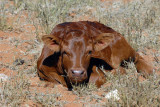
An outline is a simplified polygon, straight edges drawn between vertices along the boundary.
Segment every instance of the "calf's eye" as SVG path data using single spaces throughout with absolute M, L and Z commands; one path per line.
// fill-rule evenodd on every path
M 64 51 L 63 54 L 66 55 L 68 54 Z
M 64 55 L 69 56 L 69 53 L 68 53 L 64 51 L 63 54 Z
M 92 52 L 93 51 L 89 51 L 88 54 L 91 54 Z

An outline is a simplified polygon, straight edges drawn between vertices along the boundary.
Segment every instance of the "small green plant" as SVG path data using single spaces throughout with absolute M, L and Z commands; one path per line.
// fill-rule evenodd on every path
M 24 0 L 13 0 L 14 4 L 14 6 L 17 10 L 24 2 Z

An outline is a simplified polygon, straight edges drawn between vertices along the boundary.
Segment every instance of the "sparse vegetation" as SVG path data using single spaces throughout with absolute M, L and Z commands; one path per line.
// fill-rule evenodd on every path
M 102 88 L 98 89 L 92 84 L 85 86 L 73 86 L 73 91 L 66 95 L 57 91 L 56 88 L 50 87 L 46 87 L 49 85 L 43 85 L 46 83 L 41 81 L 34 83 L 36 76 L 36 62 L 41 50 L 42 46 L 40 39 L 40 35 L 45 34 L 49 34 L 56 24 L 67 21 L 90 20 L 96 20 L 114 29 L 124 35 L 133 48 L 141 52 L 141 55 L 151 55 L 153 59 L 152 64 L 160 71 L 159 65 L 160 65 L 160 20 L 160 0 L 134 0 L 125 4 L 121 1 L 114 1 L 112 5 L 108 5 L 110 1 L 92 0 L 87 0 L 85 1 L 77 0 L 10 0 L 0 0 L 0 48 L 5 43 L 5 48 L 0 49 L 0 72 L 8 70 L 13 70 L 16 74 L 9 77 L 9 81 L 0 81 L 0 106 L 7 106 L 11 107 L 20 106 L 30 106 L 29 102 L 33 103 L 30 105 L 45 106 L 63 106 L 72 102 L 79 102 L 83 104 L 83 106 L 96 106 L 119 107 L 119 106 L 126 107 L 134 106 L 135 107 L 160 107 L 160 75 L 157 74 L 151 75 L 145 80 L 141 82 L 139 78 L 140 74 L 136 73 L 136 70 L 133 64 L 129 64 L 129 69 L 127 69 L 127 75 L 113 75 L 110 73 L 106 73 L 106 83 Z M 119 102 L 112 99 L 105 99 L 104 97 L 106 93 L 117 88 L 120 98 Z M 66 100 L 61 100 L 65 97 L 71 95 L 76 95 L 75 100 L 70 102 Z M 14 54 L 12 59 L 10 52 Z M 101 92 L 104 94 L 95 94 Z M 1 32 L 5 33 L 1 35 Z M 105 85 L 110 83 L 111 85 Z M 42 92 L 43 88 L 45 91 Z
M 101 15 L 100 20 L 102 22 L 113 28 L 125 36 L 129 42 L 135 49 L 140 49 L 141 47 L 160 48 L 156 45 L 154 44 L 159 44 L 158 39 L 159 33 L 160 26 L 158 22 L 160 21 L 159 17 L 160 11 L 159 12 L 160 8 L 159 6 L 160 4 L 159 0 L 155 0 L 151 1 L 152 0 L 148 0 L 142 1 L 136 0 L 132 2 L 125 5 L 120 3 L 120 2 L 115 3 L 115 5 L 115 6 L 113 6 L 110 6 L 108 10 L 107 11 L 103 10 L 104 11 L 99 10 Z M 117 6 L 119 7 L 119 8 L 115 10 L 114 8 Z
M 76 86 L 78 85 L 73 85 L 73 93 L 81 97 L 81 96 L 92 95 L 92 92 L 97 90 L 97 86 L 96 88 L 95 84 L 81 85 L 83 84 L 80 85 Z
M 130 65 L 129 63 L 129 69 L 125 69 L 127 70 L 127 75 L 110 76 L 111 79 L 107 82 L 112 83 L 109 87 L 105 87 L 104 91 L 105 89 L 108 93 L 111 90 L 117 89 L 120 96 L 120 101 L 116 102 L 112 99 L 111 100 L 109 99 L 106 103 L 106 105 L 115 106 L 126 106 L 128 107 L 133 106 L 140 107 L 138 106 L 156 107 L 160 105 L 160 95 L 157 93 L 160 93 L 160 89 L 159 85 L 160 77 L 159 75 L 153 74 L 152 76 L 150 75 L 148 79 L 147 79 L 142 82 L 140 78 L 143 78 L 139 75 L 141 74 L 135 74 L 135 68 L 132 62 Z
M 3 1 L 1 1 L 0 4 L 0 30 L 5 30 L 7 28 L 6 15 L 6 11 L 7 11 L 5 7 L 5 4 L 7 4 Z
M 11 79 L 7 82 L 2 82 L 1 80 L 1 90 L 0 95 L 1 93 L 0 102 L 0 106 L 9 106 L 14 107 L 20 105 L 23 101 L 27 100 L 27 99 L 30 95 L 31 94 L 29 90 L 30 85 L 28 80 L 29 79 L 25 78 L 25 74 L 22 72 L 17 72 L 19 73 L 15 76 L 9 78 Z

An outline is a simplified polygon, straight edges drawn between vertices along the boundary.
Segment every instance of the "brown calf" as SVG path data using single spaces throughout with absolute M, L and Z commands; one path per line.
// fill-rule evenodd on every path
M 153 69 L 139 54 L 135 52 L 135 51 L 127 42 L 123 36 L 112 29 L 98 22 L 82 21 L 77 22 L 68 22 L 57 25 L 52 31 L 50 35 L 44 35 L 42 38 L 44 45 L 41 55 L 38 60 L 37 64 L 38 74 L 41 80 L 46 80 L 52 82 L 55 84 L 59 83 L 71 89 L 71 84 L 80 83 L 95 83 L 99 88 L 105 81 L 105 75 L 100 69 L 96 70 L 96 66 L 99 67 L 103 65 L 105 70 L 113 70 L 119 68 L 121 72 L 125 72 L 122 62 L 131 60 L 134 62 L 138 72 L 150 74 L 152 73 Z

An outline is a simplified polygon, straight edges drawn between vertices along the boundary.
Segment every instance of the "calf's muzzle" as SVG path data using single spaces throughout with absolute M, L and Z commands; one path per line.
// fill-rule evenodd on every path
M 84 69 L 70 69 L 69 74 L 69 78 L 70 78 L 72 82 L 82 82 L 87 79 L 87 71 Z

